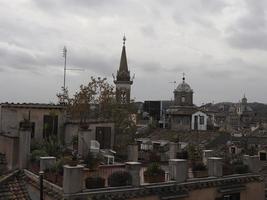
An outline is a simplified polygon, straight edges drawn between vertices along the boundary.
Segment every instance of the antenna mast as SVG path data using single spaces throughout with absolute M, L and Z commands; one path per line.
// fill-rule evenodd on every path
M 64 65 L 64 79 L 63 86 L 63 90 L 66 91 L 66 74 L 67 70 L 78 71 L 84 71 L 84 69 L 75 68 L 71 69 L 72 68 L 67 68 L 66 64 L 67 58 L 67 50 L 66 46 L 64 46 L 63 51 Z
M 65 92 L 66 89 L 66 65 L 67 53 L 67 49 L 65 45 L 63 49 L 64 64 L 64 77 L 63 88 Z

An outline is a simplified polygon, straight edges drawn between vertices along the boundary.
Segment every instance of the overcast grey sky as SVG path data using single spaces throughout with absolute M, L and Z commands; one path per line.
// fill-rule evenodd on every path
M 72 93 L 82 84 L 86 83 L 90 76 L 106 76 L 112 83 L 112 75 L 118 68 L 121 53 L 123 32 L 127 38 L 126 44 L 129 70 L 136 76 L 132 89 L 132 96 L 137 100 L 155 100 L 162 99 L 167 100 L 173 97 L 173 85 L 171 81 L 181 81 L 182 73 L 186 72 L 186 80 L 191 86 L 195 92 L 194 101 L 198 105 L 209 102 L 231 101 L 236 102 L 245 94 L 250 102 L 257 101 L 267 103 L 267 20 L 267 0 L 133 0 L 0 0 L 0 101 L 21 102 L 56 102 L 56 95 L 63 83 L 63 64 L 62 49 L 65 44 L 68 50 L 68 68 L 82 68 L 86 71 L 68 71 L 67 76 L 67 85 Z

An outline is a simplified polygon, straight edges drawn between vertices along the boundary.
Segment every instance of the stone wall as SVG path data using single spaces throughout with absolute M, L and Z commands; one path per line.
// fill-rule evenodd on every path
M 46 108 L 42 108 L 20 107 L 7 107 L 1 106 L 1 129 L 1 133 L 7 134 L 11 136 L 18 136 L 19 134 L 19 123 L 23 121 L 24 119 L 28 119 L 29 115 L 29 111 L 30 111 L 30 115 L 31 121 L 35 124 L 34 137 L 37 141 L 42 141 L 43 137 L 43 126 L 44 118 L 43 120 L 44 115 L 51 115 L 51 112 L 52 113 L 58 116 L 58 135 L 62 134 L 64 130 L 63 131 L 64 126 L 63 126 L 65 118 L 64 110 L 60 109 L 52 108 L 50 109 Z

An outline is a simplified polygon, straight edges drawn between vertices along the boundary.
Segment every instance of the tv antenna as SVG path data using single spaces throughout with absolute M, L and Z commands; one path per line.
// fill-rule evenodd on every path
M 65 92 L 66 88 L 66 72 L 67 70 L 78 71 L 84 71 L 84 69 L 72 68 L 74 69 L 67 68 L 66 63 L 67 65 L 67 50 L 66 46 L 64 46 L 63 51 L 64 65 L 64 75 L 63 88 Z

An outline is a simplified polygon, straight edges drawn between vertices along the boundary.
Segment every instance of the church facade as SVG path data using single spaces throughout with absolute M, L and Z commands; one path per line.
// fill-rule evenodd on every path
M 208 118 L 206 114 L 198 109 L 198 107 L 193 104 L 193 91 L 190 86 L 190 85 L 185 82 L 185 77 L 183 77 L 182 82 L 177 87 L 174 91 L 174 105 L 170 106 L 168 110 L 167 111 L 167 115 L 169 119 L 170 128 L 173 130 L 185 131 L 196 130 L 207 130 L 207 118 Z

